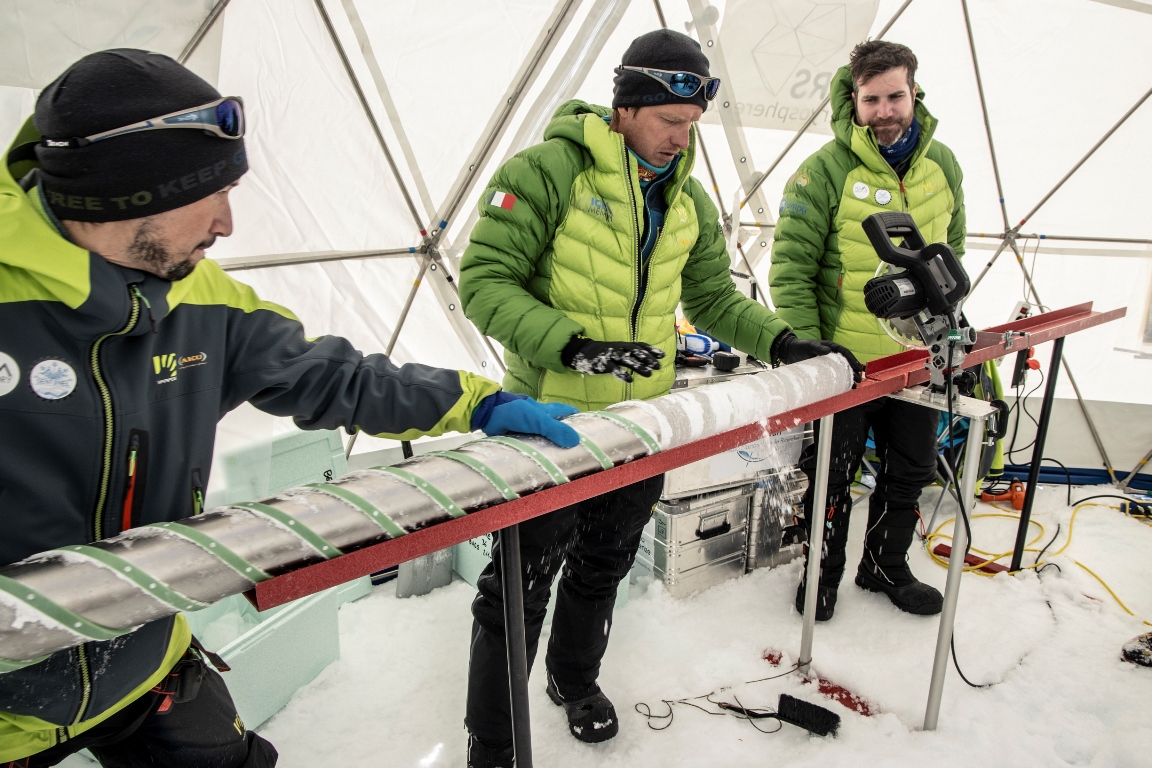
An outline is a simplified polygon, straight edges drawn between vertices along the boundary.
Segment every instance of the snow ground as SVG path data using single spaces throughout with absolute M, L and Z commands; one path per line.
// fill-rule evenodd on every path
M 563 714 L 544 694 L 542 652 L 530 685 L 535 765 L 544 766 L 906 766 L 1152 766 L 1152 727 L 1148 719 L 1152 671 L 1119 661 L 1120 645 L 1147 628 L 1121 610 L 1098 582 L 1071 561 L 1077 558 L 1104 579 L 1139 617 L 1152 617 L 1152 527 L 1110 508 L 1086 506 L 1077 517 L 1073 544 L 1043 574 L 963 578 L 955 634 L 959 659 L 970 681 L 998 683 L 989 689 L 970 689 L 949 667 L 938 732 L 921 731 L 938 621 L 900 613 L 883 596 L 860 591 L 846 574 L 834 619 L 816 627 L 813 670 L 869 699 L 883 714 L 866 718 L 822 697 L 796 675 L 750 685 L 739 683 L 782 672 L 761 659 L 764 649 L 782 650 L 789 666 L 800 649 L 801 618 L 792 606 L 800 563 L 753 573 L 687 599 L 675 600 L 656 582 L 618 610 L 600 681 L 621 716 L 621 734 L 602 745 L 584 745 L 569 736 Z M 459 580 L 424 597 L 396 600 L 390 585 L 341 610 L 342 656 L 260 730 L 279 748 L 281 766 L 464 766 L 466 741 L 463 725 L 472 587 Z M 660 713 L 660 702 L 736 685 L 720 696 L 751 706 L 774 706 L 781 691 L 826 706 L 843 717 L 837 738 L 819 738 L 786 724 L 777 734 L 762 734 L 733 716 L 715 717 L 678 705 L 672 726 L 661 732 L 650 730 L 633 705 L 644 701 Z M 1061 523 L 1056 549 L 1065 541 L 1072 508 L 1064 506 L 1064 487 L 1044 487 L 1039 493 L 1033 519 L 1046 526 L 1045 542 Z M 996 517 L 974 520 L 976 546 L 1001 551 L 1011 549 L 1016 523 Z M 943 590 L 947 573 L 914 544 L 911 565 L 919 577 Z M 861 552 L 865 514 L 854 514 L 849 563 Z M 1072 490 L 1074 499 L 1111 490 L 1099 486 Z M 930 513 L 934 496 L 921 503 Z M 981 504 L 976 513 L 998 511 Z

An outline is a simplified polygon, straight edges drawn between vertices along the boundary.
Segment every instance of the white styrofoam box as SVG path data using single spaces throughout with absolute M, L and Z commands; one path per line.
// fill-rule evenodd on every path
M 338 586 L 259 614 L 242 595 L 235 595 L 198 612 L 185 614 L 194 634 L 206 647 L 222 656 L 232 669 L 223 676 L 241 717 L 247 727 L 256 728 L 285 706 L 296 691 L 312 680 L 340 655 L 337 613 L 341 600 Z
M 453 546 L 454 561 L 453 570 L 470 585 L 475 586 L 482 571 L 491 562 L 493 534 L 486 534 Z M 628 601 L 629 591 L 629 579 L 627 576 L 620 581 L 614 606 L 618 608 Z M 550 625 L 556 598 L 556 583 L 554 582 L 544 625 Z
M 798 462 L 807 432 L 802 425 L 681 467 L 665 472 L 662 499 L 674 499 L 696 495 L 706 491 L 754 482 L 758 475 L 766 471 L 793 466 Z

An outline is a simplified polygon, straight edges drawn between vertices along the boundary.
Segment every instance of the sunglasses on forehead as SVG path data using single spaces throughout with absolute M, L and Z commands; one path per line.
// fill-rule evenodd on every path
M 88 136 L 60 140 L 44 138 L 42 144 L 48 147 L 82 147 L 90 144 L 128 134 L 154 130 L 185 128 L 202 130 L 224 139 L 240 139 L 244 136 L 245 124 L 242 98 L 237 97 L 224 97 L 203 105 L 175 112 Z
M 703 88 L 704 92 L 704 98 L 709 101 L 713 100 L 718 93 L 721 81 L 719 77 L 703 77 L 692 72 L 673 71 L 622 65 L 615 70 L 617 73 L 626 72 L 632 72 L 645 75 L 659 81 L 670 92 L 676 96 L 683 98 L 690 98 Z

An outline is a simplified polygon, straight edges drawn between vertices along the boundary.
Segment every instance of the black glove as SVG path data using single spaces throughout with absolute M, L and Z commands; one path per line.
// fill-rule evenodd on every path
M 653 371 L 661 367 L 659 360 L 664 357 L 664 352 L 660 349 L 644 343 L 632 342 L 611 342 L 597 341 L 574 335 L 561 352 L 561 361 L 567 367 L 586 374 L 610 373 L 620 380 L 627 382 L 633 382 L 633 372 L 649 378 Z
M 839 354 L 845 358 L 851 367 L 856 381 L 861 380 L 865 368 L 854 356 L 851 352 L 842 346 L 833 342 L 822 340 L 807 340 L 798 338 L 792 331 L 785 331 L 774 340 L 771 350 L 772 361 L 774 365 L 795 363 L 804 360 L 833 353 Z

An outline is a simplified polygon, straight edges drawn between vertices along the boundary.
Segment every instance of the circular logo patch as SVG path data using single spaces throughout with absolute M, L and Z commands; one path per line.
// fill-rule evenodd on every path
M 858 199 L 864 200 L 869 196 L 870 190 L 869 186 L 863 182 L 856 182 L 853 187 L 853 194 Z
M 886 205 L 891 201 L 892 197 L 891 193 L 885 189 L 877 189 L 874 196 L 875 202 L 881 205 Z
M 37 363 L 32 369 L 29 375 L 29 383 L 34 392 L 40 397 L 47 400 L 59 400 L 65 398 L 73 392 L 77 383 L 77 376 L 75 370 L 66 362 L 55 359 L 48 359 Z
M 6 353 L 0 352 L 0 397 L 9 394 L 17 385 L 20 375 L 20 370 L 14 359 Z

